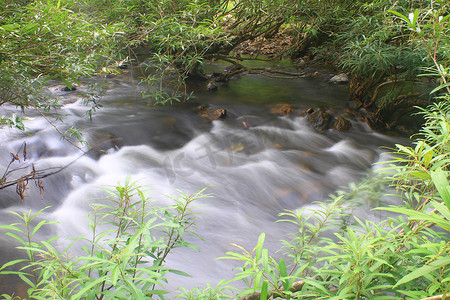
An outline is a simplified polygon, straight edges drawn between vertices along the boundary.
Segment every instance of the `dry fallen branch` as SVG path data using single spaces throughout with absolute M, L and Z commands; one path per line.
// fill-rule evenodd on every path
M 437 295 L 439 296 L 434 296 L 426 298 L 420 299 L 423 300 L 435 300 L 450 299 L 450 295 L 446 295 L 445 297 L 442 295 Z
M 85 155 L 96 152 L 103 144 L 102 142 L 89 150 L 90 151 L 85 152 L 66 165 L 61 167 L 56 167 L 38 170 L 36 168 L 35 163 L 26 164 L 27 156 L 27 145 L 25 141 L 16 153 L 11 153 L 12 158 L 0 180 L 0 191 L 9 187 L 16 186 L 16 192 L 24 203 L 26 196 L 25 192 L 28 188 L 28 183 L 34 181 L 36 187 L 39 188 L 41 198 L 43 198 L 44 186 L 42 179 L 61 172 L 69 167 Z M 13 169 L 11 169 L 12 164 L 17 161 L 21 164 L 21 165 Z M 17 175 L 17 171 L 23 171 L 23 174 Z M 23 161 L 20 160 L 20 154 L 22 151 Z

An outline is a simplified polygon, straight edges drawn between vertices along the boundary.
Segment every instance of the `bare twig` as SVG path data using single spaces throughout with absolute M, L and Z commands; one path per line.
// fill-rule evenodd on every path
M 29 102 L 28 104 L 36 110 L 51 126 L 55 128 L 56 131 L 60 134 L 62 138 L 81 151 L 81 152 L 86 153 L 83 149 L 65 137 L 65 136 L 51 120 L 47 118 L 47 116 L 38 108 L 32 103 Z

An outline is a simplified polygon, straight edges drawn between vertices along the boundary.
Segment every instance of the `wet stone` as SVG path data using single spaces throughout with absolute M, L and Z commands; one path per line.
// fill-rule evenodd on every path
M 271 113 L 276 114 L 280 114 L 284 116 L 289 115 L 293 112 L 293 108 L 292 104 L 282 103 L 278 103 L 280 104 L 275 104 L 271 109 Z
M 334 123 L 333 128 L 338 131 L 345 131 L 349 130 L 352 126 L 351 122 L 347 119 L 342 116 L 339 116 Z
M 342 73 L 337 75 L 336 75 L 332 77 L 329 81 L 329 83 L 336 84 L 341 84 L 348 83 L 349 81 L 348 75 L 344 73 Z
M 317 130 L 320 131 L 325 131 L 329 129 L 330 128 L 330 124 L 332 117 L 332 115 L 322 110 L 319 110 L 307 115 L 307 119 L 312 126 Z
M 222 109 L 207 109 L 203 106 L 199 106 L 200 111 L 199 115 L 203 118 L 209 121 L 212 121 L 221 119 L 225 118 L 227 113 L 225 109 L 221 108 Z

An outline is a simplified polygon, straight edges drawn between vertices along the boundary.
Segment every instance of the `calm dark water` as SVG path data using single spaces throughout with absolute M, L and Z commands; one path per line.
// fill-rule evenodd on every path
M 281 223 L 274 223 L 282 209 L 295 209 L 307 206 L 314 207 L 313 201 L 323 201 L 339 187 L 358 180 L 386 155 L 380 146 L 389 146 L 402 141 L 397 137 L 391 137 L 371 131 L 363 124 L 352 119 L 352 128 L 346 132 L 329 131 L 317 133 L 300 114 L 308 108 L 328 108 L 335 116 L 344 113 L 348 99 L 347 86 L 329 85 L 322 78 L 278 79 L 249 75 L 236 78 L 215 92 L 206 91 L 200 83 L 194 100 L 169 106 L 151 106 L 141 98 L 133 79 L 110 79 L 110 87 L 102 102 L 103 106 L 90 121 L 84 114 L 86 110 L 77 93 L 60 93 L 67 103 L 59 112 L 67 115 L 61 128 L 75 127 L 80 129 L 91 146 L 101 149 L 84 156 L 74 147 L 63 141 L 57 133 L 47 122 L 37 115 L 25 122 L 31 135 L 4 128 L 0 130 L 0 171 L 4 170 L 10 159 L 10 152 L 16 152 L 25 140 L 28 150 L 28 165 L 34 163 L 37 169 L 57 168 L 75 162 L 63 171 L 43 180 L 45 190 L 42 201 L 39 191 L 30 184 L 26 200 L 23 204 L 13 188 L 0 191 L 0 223 L 7 224 L 16 221 L 6 212 L 12 210 L 22 212 L 32 209 L 36 211 L 47 206 L 52 206 L 40 217 L 61 222 L 46 233 L 64 236 L 88 234 L 86 217 L 93 199 L 103 196 L 102 186 L 110 186 L 123 181 L 128 175 L 151 188 L 152 199 L 160 204 L 169 203 L 164 194 L 173 194 L 178 189 L 186 193 L 193 193 L 207 186 L 211 198 L 201 200 L 196 231 L 203 240 L 193 238 L 189 240 L 200 246 L 200 253 L 187 249 L 178 249 L 168 260 L 168 265 L 192 274 L 191 278 L 171 278 L 168 289 L 174 290 L 179 286 L 197 286 L 231 277 L 233 265 L 228 261 L 214 259 L 233 249 L 230 244 L 235 243 L 252 250 L 260 233 L 265 232 L 267 236 L 267 246 L 271 249 L 279 249 L 279 242 L 292 228 Z M 200 117 L 197 109 L 199 105 L 227 110 L 227 119 L 209 122 Z M 4 263 L 17 255 L 10 240 L 1 235 L 0 262 Z M 275 103 L 292 103 L 295 113 L 289 117 L 272 114 L 271 109 Z M 24 288 L 15 286 L 15 280 L 2 277 L 0 281 L 0 293 L 18 291 Z M 12 111 L 16 108 L 4 106 L 3 110 Z

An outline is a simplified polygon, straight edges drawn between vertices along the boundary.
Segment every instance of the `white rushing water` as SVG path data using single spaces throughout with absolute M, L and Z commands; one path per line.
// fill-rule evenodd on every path
M 279 241 L 293 228 L 276 222 L 277 214 L 286 209 L 296 209 L 311 205 L 315 201 L 323 201 L 340 186 L 359 180 L 384 153 L 380 146 L 391 145 L 399 139 L 372 132 L 363 124 L 353 121 L 353 127 L 347 132 L 328 131 L 316 132 L 302 116 L 284 117 L 270 114 L 270 105 L 257 105 L 237 99 L 232 89 L 215 94 L 199 94 L 199 98 L 190 103 L 161 107 L 147 106 L 134 92 L 131 86 L 122 83 L 110 91 L 104 100 L 104 107 L 95 114 L 92 123 L 83 116 L 85 108 L 80 100 L 71 103 L 62 108 L 61 113 L 71 115 L 65 118 L 63 127 L 75 126 L 81 130 L 93 146 L 100 144 L 103 150 L 82 157 L 76 148 L 61 140 L 60 136 L 47 122 L 37 115 L 25 122 L 31 136 L 6 128 L 0 129 L 0 170 L 4 170 L 9 162 L 11 152 L 16 153 L 23 143 L 27 142 L 28 166 L 33 162 L 37 170 L 62 167 L 71 163 L 66 169 L 43 180 L 45 191 L 41 200 L 39 190 L 30 184 L 25 202 L 21 202 L 14 188 L 1 190 L 0 213 L 2 225 L 13 222 L 8 210 L 23 211 L 52 206 L 42 217 L 60 222 L 50 233 L 65 236 L 89 234 L 87 215 L 93 202 L 105 194 L 100 187 L 123 183 L 126 177 L 130 176 L 141 185 L 150 187 L 152 199 L 162 205 L 170 202 L 163 194 L 175 194 L 177 189 L 187 193 L 193 193 L 208 186 L 207 192 L 213 197 L 199 200 L 199 213 L 196 231 L 202 239 L 189 238 L 202 249 L 199 253 L 189 249 L 177 249 L 168 259 L 168 266 L 191 273 L 191 278 L 171 278 L 169 288 L 173 290 L 180 286 L 191 287 L 231 277 L 233 265 L 227 260 L 215 260 L 234 248 L 229 244 L 234 243 L 252 250 L 260 233 L 267 233 L 267 245 L 271 250 L 279 248 Z M 194 108 L 200 103 L 207 103 L 213 107 L 225 107 L 229 113 L 226 119 L 209 123 L 200 118 Z M 318 103 L 336 93 L 345 95 L 341 87 L 326 87 L 322 82 L 301 82 L 301 84 L 317 84 Z M 14 256 L 13 245 L 1 236 L 3 263 Z M 291 101 L 298 110 L 315 106 L 308 95 L 307 100 Z M 344 100 L 340 99 L 336 105 L 341 107 Z M 5 111 L 15 109 L 5 106 Z M 20 167 L 16 162 L 11 168 Z

